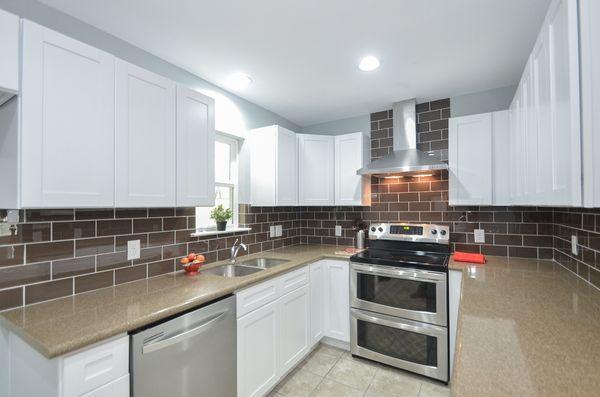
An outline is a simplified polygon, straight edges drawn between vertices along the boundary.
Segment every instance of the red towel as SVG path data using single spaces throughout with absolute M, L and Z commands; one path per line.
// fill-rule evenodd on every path
M 455 253 L 454 251 L 454 261 L 465 262 L 483 264 L 487 261 L 484 255 L 480 254 L 472 253 L 460 252 L 456 251 Z

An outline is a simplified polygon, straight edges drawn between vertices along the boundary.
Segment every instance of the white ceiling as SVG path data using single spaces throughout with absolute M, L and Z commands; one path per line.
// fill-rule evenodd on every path
M 230 73 L 241 71 L 250 74 L 254 82 L 248 89 L 237 94 L 278 114 L 301 126 L 359 115 L 388 108 L 393 101 L 413 97 L 423 101 L 516 84 L 523 68 L 550 0 L 252 0 L 105 0 L 101 1 L 61 0 L 40 0 L 47 4 L 131 43 L 224 88 Z M 367 74 L 357 69 L 358 60 L 368 53 L 381 58 L 381 68 Z

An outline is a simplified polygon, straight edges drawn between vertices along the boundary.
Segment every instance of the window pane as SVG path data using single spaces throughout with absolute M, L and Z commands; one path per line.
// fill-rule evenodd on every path
M 225 142 L 215 141 L 215 180 L 222 182 L 229 182 L 231 178 L 231 146 Z
M 215 197 L 215 206 L 222 205 L 226 209 L 233 207 L 233 188 L 226 186 L 216 186 Z M 217 225 L 213 219 L 210 219 L 210 214 L 214 207 L 196 207 L 196 222 L 197 228 L 207 228 L 214 227 Z M 231 218 L 228 222 L 229 225 L 231 225 L 232 220 Z

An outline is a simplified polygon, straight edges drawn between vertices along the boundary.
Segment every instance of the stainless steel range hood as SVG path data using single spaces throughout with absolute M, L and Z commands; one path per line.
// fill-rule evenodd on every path
M 429 171 L 444 170 L 448 168 L 447 164 L 434 157 L 416 149 L 417 138 L 416 131 L 416 99 L 412 99 L 404 101 L 393 103 L 393 152 L 379 159 L 374 161 L 357 171 L 357 175 L 381 175 L 415 173 Z

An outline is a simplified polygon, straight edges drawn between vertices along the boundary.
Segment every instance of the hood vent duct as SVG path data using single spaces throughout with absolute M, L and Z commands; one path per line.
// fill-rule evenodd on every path
M 412 99 L 393 103 L 393 151 L 380 159 L 374 161 L 356 172 L 360 175 L 383 175 L 416 173 L 430 171 L 444 170 L 448 168 L 447 164 L 439 160 L 434 156 L 429 155 L 417 149 L 416 118 L 416 99 Z

